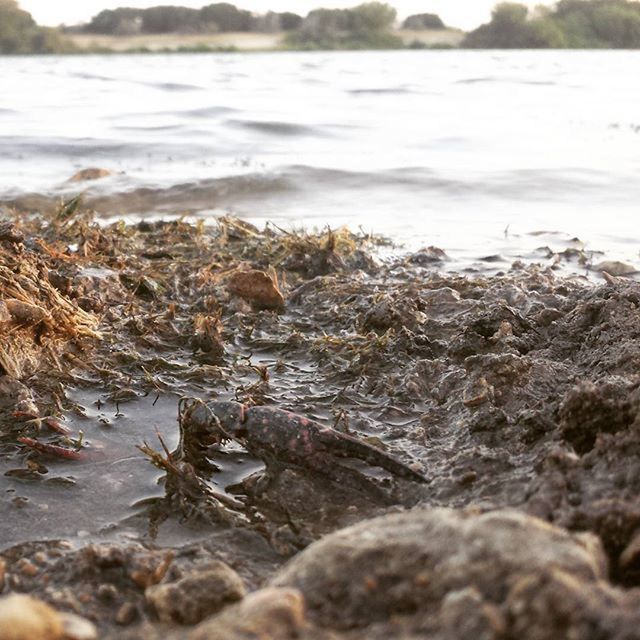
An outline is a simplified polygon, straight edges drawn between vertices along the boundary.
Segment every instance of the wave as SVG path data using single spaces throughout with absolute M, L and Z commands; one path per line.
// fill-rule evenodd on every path
M 151 87 L 160 89 L 166 91 L 174 92 L 181 91 L 192 91 L 203 90 L 203 87 L 195 85 L 179 83 L 166 82 L 162 83 L 142 83 Z
M 164 158 L 181 155 L 184 159 L 185 151 L 184 136 L 195 133 L 190 130 L 184 133 L 179 140 L 173 138 L 171 142 L 164 142 L 158 138 L 148 141 L 139 142 L 122 139 L 71 138 L 0 136 L 0 156 L 6 158 L 27 156 L 44 160 L 52 158 L 61 159 L 67 163 L 72 159 L 78 162 L 93 165 L 106 161 L 119 161 L 128 157 L 147 157 L 156 156 Z M 203 144 L 191 143 L 186 147 L 190 158 L 201 157 L 211 153 L 211 148 Z M 197 135 L 202 136 L 202 132 L 196 131 Z
M 456 81 L 455 84 L 474 84 L 490 82 L 495 82 L 499 80 L 499 78 L 489 76 L 485 77 L 466 78 Z
M 405 87 L 397 87 L 393 88 L 367 88 L 351 89 L 347 90 L 347 93 L 353 95 L 396 95 L 412 93 L 412 91 Z
M 513 78 L 509 78 L 489 76 L 485 77 L 467 78 L 455 81 L 455 84 L 472 84 L 489 83 L 512 84 L 538 86 L 556 86 L 558 82 L 543 80 L 532 80 Z
M 225 123 L 233 126 L 257 131 L 271 135 L 282 136 L 300 136 L 304 135 L 308 136 L 312 135 L 316 136 L 321 135 L 323 136 L 328 135 L 317 128 L 299 124 L 276 121 L 264 121 L 233 119 L 229 119 Z
M 121 175 L 117 179 L 86 185 L 84 201 L 87 206 L 106 216 L 127 215 L 193 213 L 248 206 L 253 209 L 268 201 L 274 207 L 306 199 L 310 202 L 321 201 L 330 193 L 332 198 L 357 204 L 360 200 L 406 202 L 497 202 L 593 202 L 601 198 L 609 202 L 615 199 L 629 197 L 629 189 L 618 189 L 615 178 L 603 172 L 584 171 L 580 169 L 566 170 L 518 170 L 476 173 L 464 175 L 447 175 L 425 167 L 399 167 L 377 171 L 355 171 L 300 165 L 291 165 L 272 171 L 260 171 L 174 184 L 142 185 L 131 176 Z M 75 195 L 75 186 L 63 183 L 50 192 L 0 196 L 0 204 L 28 210 L 50 210 L 58 206 L 60 198 Z
M 101 75 L 84 72 L 69 72 L 67 75 L 68 77 L 86 80 L 97 80 L 109 82 L 119 81 L 121 79 Z
M 32 156 L 49 157 L 80 158 L 87 157 L 93 158 L 98 155 L 103 156 L 121 158 L 122 154 L 130 150 L 131 145 L 123 141 L 117 141 L 87 138 L 72 139 L 66 138 L 43 137 L 0 136 L 0 152 L 8 158 L 13 154 L 28 154 Z
M 295 188 L 285 177 L 271 174 L 254 173 L 185 183 L 162 188 L 148 187 L 140 187 L 123 192 L 90 196 L 86 198 L 86 204 L 100 213 L 115 214 L 129 214 L 155 212 L 191 212 L 216 209 L 244 199 L 251 199 L 271 193 L 288 191 Z
M 206 107 L 183 111 L 163 112 L 172 115 L 177 115 L 194 117 L 199 118 L 207 118 L 228 113 L 237 112 L 239 109 L 223 106 L 210 106 Z

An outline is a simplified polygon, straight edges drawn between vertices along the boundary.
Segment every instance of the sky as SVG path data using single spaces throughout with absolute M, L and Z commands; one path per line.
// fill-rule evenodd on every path
M 104 9 L 113 9 L 121 6 L 142 7 L 169 4 L 198 8 L 218 0 L 22 0 L 18 0 L 21 7 L 31 13 L 38 23 L 45 25 L 71 24 L 88 21 L 91 17 Z M 396 7 L 401 18 L 414 13 L 437 13 L 448 25 L 466 29 L 474 28 L 488 19 L 492 7 L 500 0 L 389 0 L 389 3 Z M 348 7 L 360 4 L 363 0 L 227 0 L 241 8 L 261 13 L 269 10 L 280 11 L 292 11 L 304 15 L 309 11 L 318 7 L 339 8 Z M 554 4 L 549 0 L 538 0 L 527 4 Z

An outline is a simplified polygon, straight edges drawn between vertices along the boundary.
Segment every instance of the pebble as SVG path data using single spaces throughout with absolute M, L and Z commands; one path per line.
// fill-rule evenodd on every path
M 122 605 L 118 610 L 115 617 L 115 622 L 119 625 L 123 626 L 127 626 L 133 623 L 138 616 L 138 612 L 137 608 L 133 603 L 127 602 Z
M 56 610 L 43 602 L 26 595 L 13 594 L 0 599 L 0 640 L 62 640 L 65 634 L 63 620 Z
M 97 636 L 97 630 L 94 624 L 86 619 L 74 614 L 65 612 L 60 614 L 64 630 L 64 636 L 65 640 L 96 640 Z
M 250 638 L 260 638 L 260 640 L 286 640 L 298 638 L 306 622 L 304 599 L 300 591 L 293 589 L 267 587 L 251 594 L 238 604 L 228 607 L 224 612 L 202 623 L 188 636 L 188 640 L 244 640 Z
M 637 268 L 630 264 L 617 261 L 605 261 L 594 265 L 593 270 L 600 272 L 605 272 L 612 276 L 623 276 L 633 274 L 638 272 Z
M 242 599 L 246 592 L 243 582 L 236 572 L 223 562 L 217 561 L 174 582 L 161 584 L 147 588 L 145 594 L 148 603 L 153 607 L 161 621 L 192 625 L 217 612 L 229 603 Z
M 84 181 L 95 180 L 113 175 L 113 172 L 107 169 L 101 168 L 91 167 L 77 171 L 72 177 L 68 179 L 68 182 L 80 182 Z

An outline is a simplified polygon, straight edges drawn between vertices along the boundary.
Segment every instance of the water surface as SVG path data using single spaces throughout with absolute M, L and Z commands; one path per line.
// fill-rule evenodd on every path
M 506 263 L 519 256 L 537 259 L 534 249 L 546 245 L 562 250 L 575 235 L 590 249 L 603 249 L 612 257 L 639 263 L 636 218 L 640 189 L 637 177 L 640 167 L 639 52 L 529 51 L 509 52 L 447 51 L 236 54 L 0 58 L 0 199 L 8 200 L 26 193 L 53 195 L 74 193 L 85 187 L 102 215 L 163 215 L 187 212 L 208 217 L 228 210 L 255 221 L 270 219 L 283 226 L 361 225 L 413 246 L 438 244 L 454 258 L 452 268 L 462 268 L 487 255 L 500 255 Z M 90 166 L 109 168 L 117 174 L 90 185 L 64 183 L 76 170 Z

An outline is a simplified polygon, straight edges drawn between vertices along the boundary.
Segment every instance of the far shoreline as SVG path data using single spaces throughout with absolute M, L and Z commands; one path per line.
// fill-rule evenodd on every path
M 73 54 L 110 53 L 167 53 L 250 52 L 307 51 L 362 50 L 366 49 L 328 49 L 297 47 L 289 45 L 285 42 L 286 32 L 260 33 L 255 32 L 232 32 L 211 34 L 160 34 L 125 36 L 114 36 L 94 34 L 65 34 L 65 36 L 77 49 Z M 398 30 L 393 33 L 402 40 L 403 46 L 394 50 L 442 48 L 458 48 L 466 34 L 462 31 L 454 29 L 442 30 Z

